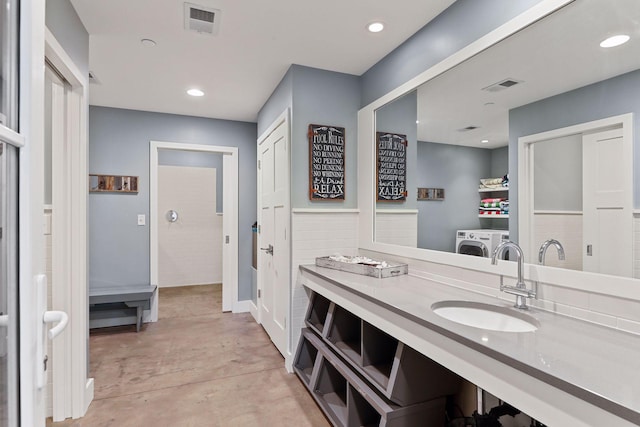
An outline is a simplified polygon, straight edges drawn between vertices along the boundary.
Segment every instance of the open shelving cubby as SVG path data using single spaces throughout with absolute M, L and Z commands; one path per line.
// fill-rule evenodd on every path
M 361 364 L 362 338 L 362 323 L 360 319 L 348 311 L 339 306 L 334 305 L 334 309 L 332 314 L 328 333 L 326 337 L 329 342 L 332 343 L 341 354 L 355 363 Z
M 336 425 L 347 425 L 347 399 L 348 383 L 346 379 L 327 359 L 323 357 L 320 363 L 320 368 L 314 392 L 317 396 L 317 400 L 323 408 L 325 412 Z
M 310 328 L 314 330 L 320 335 L 322 335 L 332 303 L 328 299 L 321 295 L 314 292 L 311 297 L 308 311 L 307 311 L 305 324 Z
M 379 427 L 382 417 L 380 413 L 356 390 L 353 386 L 349 385 L 348 392 L 348 404 L 350 409 L 348 413 L 348 426 Z
M 303 334 L 301 340 L 294 364 L 294 370 L 305 384 L 305 385 L 309 386 L 311 383 L 314 368 L 318 354 L 318 350 Z
M 334 427 L 366 426 L 389 427 L 405 427 L 441 424 L 445 403 L 445 398 L 434 399 L 406 406 L 397 405 L 375 391 L 366 380 L 361 377 L 341 358 L 311 329 L 306 328 L 302 330 L 302 335 L 294 363 L 294 370 Z M 313 367 L 309 372 L 310 360 L 315 360 Z
M 370 379 L 384 389 L 387 389 L 398 346 L 398 340 L 366 322 L 362 320 L 362 368 Z

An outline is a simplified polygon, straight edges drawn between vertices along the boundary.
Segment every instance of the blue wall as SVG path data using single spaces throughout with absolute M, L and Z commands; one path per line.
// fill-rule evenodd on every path
M 46 0 L 46 26 L 65 50 L 82 73 L 83 72 L 87 77 L 89 70 L 89 36 L 74 8 L 69 0 Z
M 511 190 L 510 195 L 510 239 L 517 241 L 517 225 L 518 221 L 517 196 L 518 150 L 518 138 L 524 136 L 627 113 L 634 113 L 633 123 L 634 145 L 634 205 L 637 209 L 640 205 L 640 172 L 637 167 L 640 163 L 640 91 L 640 69 L 632 72 L 555 96 L 511 110 L 509 116 L 509 165 Z
M 89 164 L 90 173 L 136 175 L 140 177 L 138 194 L 116 194 L 92 193 L 89 198 L 89 240 L 91 285 L 113 286 L 133 284 L 149 283 L 149 226 L 137 226 L 136 218 L 139 213 L 149 216 L 149 144 L 150 140 L 239 147 L 239 286 L 238 297 L 240 301 L 251 298 L 251 269 L 252 243 L 251 226 L 256 218 L 256 124 L 249 123 L 99 107 L 90 107 Z
M 293 110 L 291 132 L 292 177 L 291 196 L 292 208 L 357 208 L 357 114 L 360 96 L 359 80 L 357 76 L 312 68 L 292 65 L 293 87 Z M 345 200 L 340 202 L 332 201 L 309 201 L 309 145 L 307 133 L 309 124 L 332 125 L 345 128 Z
M 365 106 L 441 61 L 457 51 L 540 2 L 540 0 L 458 0 L 447 9 L 362 75 L 361 80 L 362 90 L 361 107 Z
M 426 142 L 418 142 L 417 158 L 418 162 L 417 187 L 440 188 L 445 189 L 445 201 L 418 201 L 418 247 L 455 253 L 456 230 L 467 229 L 493 228 L 491 221 L 501 221 L 494 219 L 485 219 L 481 222 L 478 216 L 478 208 L 481 195 L 478 191 L 479 180 L 483 178 L 497 177 L 503 175 L 507 169 L 505 152 L 504 148 L 494 150 Z M 506 220 L 501 220 L 504 222 L 495 224 L 496 228 L 506 228 Z M 494 175 L 494 170 L 503 170 L 498 175 Z
M 359 108 L 360 96 L 359 77 L 352 75 L 296 65 L 292 65 L 267 102 L 258 114 L 258 131 L 260 136 L 286 108 L 291 108 L 291 208 L 357 208 L 357 112 Z M 337 202 L 310 201 L 308 196 L 309 192 L 309 152 L 307 131 L 309 124 L 321 124 L 345 127 L 345 201 Z
M 291 109 L 293 102 L 293 89 L 292 68 L 291 66 L 267 101 L 260 110 L 258 114 L 257 137 L 261 136 L 276 119 L 287 109 Z

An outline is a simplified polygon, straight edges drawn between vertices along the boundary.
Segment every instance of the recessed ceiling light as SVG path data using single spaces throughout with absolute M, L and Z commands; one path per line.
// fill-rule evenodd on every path
M 630 40 L 630 36 L 621 34 L 622 35 L 616 35 L 608 38 L 604 40 L 600 43 L 600 47 L 607 48 L 615 47 L 623 44 Z
M 418 120 L 416 120 L 416 124 L 419 124 L 421 122 Z
M 187 94 L 191 96 L 198 97 L 204 96 L 204 92 L 202 90 L 194 88 L 187 90 Z
M 141 44 L 146 47 L 152 47 L 156 46 L 157 43 L 154 40 L 145 38 L 143 39 L 141 39 Z
M 381 32 L 384 28 L 384 24 L 381 22 L 373 22 L 369 24 L 368 24 L 367 28 L 369 32 L 376 33 Z
M 484 139 L 480 141 L 482 142 L 481 143 L 485 144 L 490 142 L 489 141 L 488 139 Z

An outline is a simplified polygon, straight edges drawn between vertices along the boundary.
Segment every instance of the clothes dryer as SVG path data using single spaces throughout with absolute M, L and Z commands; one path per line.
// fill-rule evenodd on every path
M 509 239 L 508 231 L 504 230 L 480 229 L 475 230 L 458 230 L 456 236 L 456 253 L 475 256 L 486 257 L 491 257 L 494 250 L 500 243 Z

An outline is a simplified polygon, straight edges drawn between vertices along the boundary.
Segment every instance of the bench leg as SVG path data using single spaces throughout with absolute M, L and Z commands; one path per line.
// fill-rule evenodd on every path
M 137 308 L 137 325 L 136 323 L 137 332 L 139 332 L 141 328 L 142 324 L 143 310 L 142 306 L 138 305 Z

